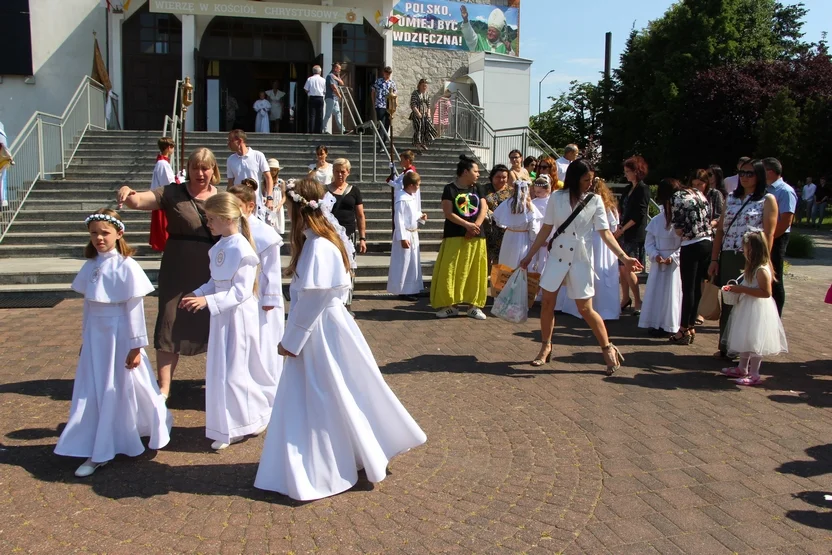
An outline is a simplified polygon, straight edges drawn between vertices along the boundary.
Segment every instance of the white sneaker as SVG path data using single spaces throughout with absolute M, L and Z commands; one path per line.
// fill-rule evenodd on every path
M 488 318 L 485 314 L 479 307 L 473 307 L 467 311 L 467 316 L 474 319 L 481 320 L 485 320 Z
M 260 435 L 266 431 L 268 425 L 266 424 L 261 427 L 249 435 L 256 437 Z
M 106 465 L 108 461 L 106 462 L 98 463 L 92 462 L 91 458 L 88 458 L 75 472 L 75 477 L 87 477 L 91 475 L 100 467 Z
M 443 319 L 452 316 L 456 316 L 460 313 L 455 307 L 451 306 L 449 307 L 443 308 L 436 312 L 436 316 Z
M 242 441 L 243 437 L 234 437 L 236 438 L 231 438 L 229 443 L 224 442 L 220 440 L 215 441 L 211 444 L 211 448 L 216 451 L 223 450 L 227 448 L 232 444 Z

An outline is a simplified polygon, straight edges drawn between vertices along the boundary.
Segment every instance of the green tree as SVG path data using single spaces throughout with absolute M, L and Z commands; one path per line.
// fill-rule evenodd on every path
M 631 33 L 613 82 L 611 112 L 605 124 L 603 139 L 604 171 L 608 176 L 620 175 L 622 159 L 634 153 L 643 154 L 650 163 L 655 177 L 678 174 L 689 169 L 681 166 L 680 154 L 697 145 L 688 144 L 680 124 L 686 116 L 685 93 L 698 85 L 694 79 L 698 72 L 714 67 L 760 60 L 790 59 L 809 48 L 801 40 L 801 27 L 806 11 L 801 4 L 785 7 L 774 0 L 681 0 L 670 7 L 663 17 L 649 23 L 645 29 Z
M 602 86 L 586 82 L 572 81 L 568 92 L 562 93 L 547 111 L 531 118 L 530 125 L 546 142 L 557 149 L 561 149 L 568 144 L 573 143 L 585 148 L 592 137 L 598 137 L 601 129 L 601 122 L 604 103 Z
M 802 125 L 799 109 L 791 97 L 789 88 L 783 88 L 776 94 L 755 126 L 755 136 L 757 143 L 754 155 L 758 158 L 769 156 L 774 156 L 780 159 L 787 171 L 791 168 L 793 172 L 799 155 L 801 129 Z

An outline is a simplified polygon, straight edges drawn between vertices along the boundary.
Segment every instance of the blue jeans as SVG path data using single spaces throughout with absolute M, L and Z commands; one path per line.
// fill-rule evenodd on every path
M 822 224 L 826 211 L 827 206 L 827 202 L 820 203 L 814 203 L 813 211 L 809 218 L 810 223 L 814 223 L 818 225 Z
M 325 114 L 323 120 L 323 132 L 327 133 L 327 128 L 331 117 L 334 117 L 333 128 L 333 133 L 336 133 L 336 125 L 338 129 L 338 133 L 343 134 L 344 131 L 340 106 L 340 100 L 336 98 L 325 98 Z

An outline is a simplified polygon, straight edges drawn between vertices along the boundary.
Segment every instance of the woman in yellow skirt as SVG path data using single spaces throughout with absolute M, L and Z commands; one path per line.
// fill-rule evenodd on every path
M 457 179 L 445 186 L 442 196 L 442 206 L 445 219 L 442 244 L 435 264 L 431 286 L 431 304 L 440 319 L 459 315 L 458 305 L 468 305 L 467 316 L 479 320 L 485 320 L 486 316 L 482 310 L 486 303 L 488 272 L 487 251 L 483 225 L 488 212 L 484 189 L 478 185 L 479 167 L 476 161 L 462 154 L 456 170 Z

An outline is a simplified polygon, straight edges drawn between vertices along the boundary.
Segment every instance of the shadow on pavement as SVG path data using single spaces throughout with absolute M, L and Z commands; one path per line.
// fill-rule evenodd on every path
M 59 457 L 53 453 L 54 445 L 20 446 L 7 446 L 0 443 L 0 464 L 19 466 L 40 481 L 54 483 L 75 483 L 88 485 L 97 495 L 111 499 L 138 498 L 149 498 L 174 492 L 199 495 L 233 496 L 291 507 L 298 507 L 308 503 L 293 500 L 286 496 L 257 489 L 253 486 L 256 475 L 258 463 L 222 463 L 206 465 L 192 465 L 172 466 L 154 461 L 157 452 L 149 450 L 135 459 L 120 455 L 89 478 L 79 479 L 74 477 L 75 468 L 83 461 L 79 458 Z M 364 472 L 360 470 L 358 483 L 351 489 L 339 495 L 348 495 L 354 492 L 370 491 L 375 487 L 366 478 Z
M 0 384 L 0 394 L 5 393 L 12 393 L 29 396 L 39 396 L 48 397 L 53 400 L 60 401 L 70 401 L 72 397 L 73 379 L 46 379 L 21 382 Z
M 794 495 L 806 503 L 822 509 L 821 511 L 807 510 L 791 510 L 786 513 L 787 518 L 806 526 L 828 530 L 832 530 L 832 493 L 821 491 L 805 491 Z M 818 477 L 832 472 L 832 444 L 823 444 L 806 449 L 806 454 L 814 460 L 802 461 L 793 461 L 785 463 L 776 470 L 781 473 L 794 475 L 804 478 Z
M 528 361 L 519 361 L 515 363 L 499 362 L 482 362 L 472 355 L 458 355 L 439 354 L 435 355 L 424 355 L 386 365 L 380 368 L 383 374 L 396 374 L 416 372 L 431 372 L 481 374 L 514 378 L 532 378 L 542 375 L 573 374 L 603 374 L 603 371 L 558 370 L 551 369 L 553 362 L 538 368 L 534 368 L 528 365 Z M 529 361 L 536 355 L 536 351 L 529 355 Z M 558 360 L 557 357 L 553 357 L 553 361 Z M 529 368 L 521 368 L 525 365 Z

